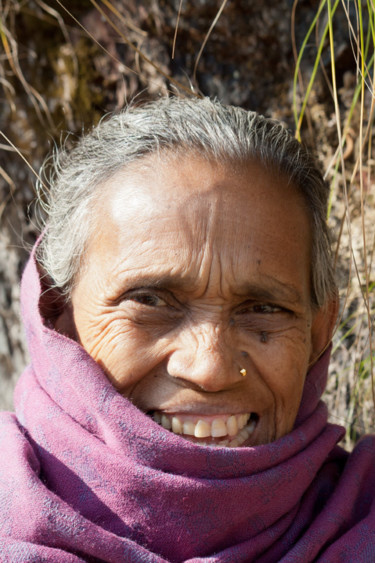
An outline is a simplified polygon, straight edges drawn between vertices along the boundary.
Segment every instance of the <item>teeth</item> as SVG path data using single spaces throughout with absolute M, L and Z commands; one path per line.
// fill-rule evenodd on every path
M 195 432 L 195 425 L 193 422 L 189 421 L 183 423 L 183 434 L 188 435 L 194 436 Z
M 222 440 L 224 441 L 220 441 L 218 445 L 221 447 L 225 447 L 228 446 L 229 442 L 229 440 Z
M 161 419 L 161 423 L 164 428 L 168 430 L 170 430 L 172 427 L 170 419 L 167 416 L 163 415 L 162 415 Z M 154 417 L 155 419 L 155 414 Z
M 182 434 L 182 430 L 183 430 L 181 422 L 178 418 L 174 416 L 172 419 L 172 431 L 177 434 Z
M 240 443 L 240 440 L 236 439 L 237 440 L 232 440 L 229 445 L 229 447 L 238 447 Z
M 211 430 L 210 425 L 206 422 L 202 420 L 199 420 L 195 427 L 194 434 L 195 437 L 199 438 L 203 438 L 211 436 Z
M 239 434 L 239 437 L 242 437 L 245 441 L 249 436 L 249 432 L 248 434 L 247 430 L 243 429 Z
M 223 447 L 237 447 L 245 442 L 252 434 L 256 426 L 256 421 L 251 419 L 249 423 L 250 413 L 246 413 L 238 415 L 224 416 L 212 419 L 209 421 L 200 419 L 196 422 L 185 415 L 181 416 L 161 414 L 160 412 L 153 412 L 154 421 L 160 424 L 166 429 L 178 434 L 182 434 L 186 436 L 193 436 L 196 438 L 226 438 L 223 440 L 207 444 L 202 441 L 198 442 L 202 445 L 209 445 Z
M 248 420 L 250 416 L 249 414 L 244 414 L 239 416 L 239 421 L 238 426 L 240 431 L 244 426 L 246 426 Z
M 222 419 L 216 419 L 212 422 L 211 429 L 211 436 L 214 437 L 221 437 L 226 436 L 228 432 L 226 422 Z
M 230 416 L 227 422 L 228 434 L 230 436 L 234 436 L 237 434 L 238 430 L 238 425 L 236 416 L 232 415 L 234 416 Z
M 256 426 L 256 424 L 255 420 L 253 420 L 248 424 L 247 429 L 250 435 L 253 432 Z
M 159 412 L 154 412 L 153 415 L 154 420 L 159 424 L 161 424 L 162 418 L 162 417 Z

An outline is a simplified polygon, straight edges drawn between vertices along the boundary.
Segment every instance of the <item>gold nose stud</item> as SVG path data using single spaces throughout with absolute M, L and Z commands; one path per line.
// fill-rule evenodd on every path
M 244 378 L 247 374 L 247 372 L 245 368 L 241 368 L 243 369 L 240 369 L 240 373 Z

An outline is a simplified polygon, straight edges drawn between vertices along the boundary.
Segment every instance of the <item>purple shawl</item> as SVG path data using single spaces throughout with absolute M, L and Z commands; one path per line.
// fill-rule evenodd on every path
M 350 456 L 335 444 L 343 435 L 342 428 L 327 423 L 326 407 L 319 399 L 325 386 L 329 356 L 328 351 L 308 374 L 297 422 L 292 432 L 271 444 L 248 448 L 211 448 L 193 444 L 164 429 L 115 391 L 99 367 L 78 344 L 49 328 L 40 316 L 39 303 L 41 287 L 33 257 L 25 270 L 22 287 L 23 312 L 32 365 L 22 375 L 15 393 L 15 413 L 2 413 L 0 420 L 0 558 L 2 562 L 41 562 L 70 563 L 82 561 L 131 562 L 271 562 L 375 562 L 375 437 L 363 438 Z

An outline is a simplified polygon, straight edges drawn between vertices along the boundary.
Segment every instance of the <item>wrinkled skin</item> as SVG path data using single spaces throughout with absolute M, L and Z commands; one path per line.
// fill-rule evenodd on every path
M 144 412 L 155 411 L 200 415 L 231 414 L 253 412 L 258 416 L 257 426 L 247 445 L 267 444 L 292 430 L 299 406 L 307 370 L 330 340 L 335 314 L 334 303 L 318 311 L 312 307 L 310 282 L 311 238 L 308 214 L 302 198 L 287 180 L 266 170 L 257 163 L 215 163 L 193 155 L 162 161 L 148 156 L 143 167 L 133 166 L 118 173 L 103 186 L 103 195 L 97 207 L 96 225 L 85 256 L 85 262 L 72 294 L 72 306 L 57 320 L 56 329 L 72 334 L 101 366 L 114 386 Z M 241 368 L 246 368 L 246 378 L 240 375 Z

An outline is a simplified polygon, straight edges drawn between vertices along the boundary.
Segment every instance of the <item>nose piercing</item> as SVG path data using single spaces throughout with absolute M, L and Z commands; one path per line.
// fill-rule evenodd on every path
M 243 369 L 240 369 L 240 373 L 244 378 L 247 374 L 247 370 L 245 368 L 241 368 Z

